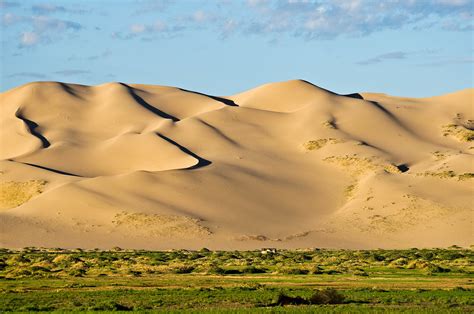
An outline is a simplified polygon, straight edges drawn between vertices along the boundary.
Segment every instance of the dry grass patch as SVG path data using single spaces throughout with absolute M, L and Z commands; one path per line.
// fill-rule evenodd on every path
M 320 149 L 326 145 L 329 144 L 334 144 L 343 143 L 346 141 L 342 139 L 330 138 L 322 138 L 324 139 L 313 140 L 309 141 L 304 144 L 303 145 L 306 150 L 316 150 Z
M 461 125 L 451 124 L 443 126 L 443 135 L 446 136 L 452 136 L 454 137 L 461 142 L 469 142 L 474 141 L 474 131 Z
M 47 182 L 40 180 L 29 180 L 31 181 L 21 182 L 14 181 L 2 182 L 0 184 L 0 209 L 4 209 L 13 208 L 21 205 L 25 203 L 35 196 L 43 192 L 44 187 Z
M 119 229 L 126 229 L 136 235 L 140 235 L 163 237 L 170 237 L 191 238 L 211 235 L 209 229 L 200 225 L 201 220 L 190 217 L 177 215 L 148 214 L 146 213 L 132 213 L 122 212 L 114 216 L 116 218 L 111 222 Z
M 458 175 L 458 180 L 461 181 L 472 179 L 474 179 L 474 173 L 463 173 L 465 174 Z
M 331 156 L 324 159 L 324 161 L 330 162 L 342 167 L 348 170 L 351 174 L 356 176 L 361 175 L 367 172 L 372 171 L 383 170 L 389 173 L 401 173 L 401 171 L 394 165 L 383 161 L 376 157 L 367 157 L 363 158 L 358 156 L 355 153 L 354 155 L 336 156 Z
M 356 184 L 352 184 L 346 187 L 344 191 L 344 195 L 349 199 L 353 197 L 357 189 L 357 184 L 355 183 Z
M 449 171 L 435 172 L 431 171 L 427 171 L 423 173 L 418 173 L 415 175 L 420 176 L 427 176 L 434 177 L 442 179 L 447 179 L 456 178 L 459 180 L 457 181 L 462 181 L 469 180 L 474 178 L 474 173 L 470 173 L 458 174 L 451 170 L 447 170 Z

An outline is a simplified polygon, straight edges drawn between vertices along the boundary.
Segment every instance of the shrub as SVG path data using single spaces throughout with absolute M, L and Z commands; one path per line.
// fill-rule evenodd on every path
M 128 274 L 129 274 L 135 277 L 138 277 L 142 275 L 142 272 L 141 271 L 133 270 L 128 270 Z
M 309 270 L 303 268 L 291 267 L 286 267 L 278 270 L 278 273 L 282 274 L 291 275 L 305 275 L 309 273 Z
M 319 266 L 315 266 L 311 269 L 310 273 L 313 274 L 322 274 L 324 273 L 322 268 Z
M 268 270 L 264 268 L 260 268 L 253 266 L 248 266 L 244 268 L 243 268 L 242 272 L 246 274 L 263 273 L 264 273 Z
M 366 272 L 362 269 L 357 269 L 353 271 L 352 274 L 356 276 L 369 276 L 367 272 Z
M 465 180 L 472 179 L 474 178 L 474 173 L 463 173 L 465 174 L 458 175 L 458 180 L 461 181 Z
M 281 306 L 290 305 L 294 305 L 309 304 L 309 302 L 303 298 L 301 297 L 294 297 L 288 296 L 282 293 L 280 293 L 277 297 L 273 303 L 273 305 Z
M 195 267 L 190 265 L 182 265 L 174 267 L 171 270 L 172 273 L 179 274 L 185 274 L 193 272 L 195 269 Z
M 344 302 L 345 298 L 344 296 L 334 289 L 330 288 L 322 290 L 320 290 L 316 291 L 310 298 L 309 300 L 308 300 L 310 304 L 341 304 Z
M 225 274 L 225 270 L 222 268 L 218 266 L 210 266 L 207 270 L 206 274 L 216 274 L 221 275 Z
M 224 274 L 242 274 L 242 271 L 241 271 L 237 269 L 224 269 Z
M 86 274 L 86 270 L 82 268 L 77 268 L 79 269 L 73 269 L 70 271 L 69 271 L 68 275 L 70 276 L 77 277 L 81 277 L 85 275 Z
M 95 311 L 128 311 L 133 310 L 133 308 L 126 305 L 121 304 L 114 301 L 106 301 L 104 302 L 96 305 L 88 309 Z

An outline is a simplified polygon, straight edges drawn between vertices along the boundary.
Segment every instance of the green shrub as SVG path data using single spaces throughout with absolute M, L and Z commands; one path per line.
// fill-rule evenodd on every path
M 82 268 L 75 268 L 77 269 L 73 269 L 70 271 L 68 273 L 69 276 L 77 277 L 81 277 L 85 275 L 86 274 L 86 270 Z
M 243 268 L 242 273 L 249 274 L 262 273 L 264 273 L 268 270 L 264 268 L 261 268 L 253 266 L 247 266 Z
M 305 275 L 309 273 L 309 270 L 307 269 L 295 267 L 285 267 L 278 270 L 278 273 L 282 274 L 291 275 Z
M 222 268 L 218 266 L 211 266 L 207 269 L 206 273 L 209 274 L 214 274 L 223 275 L 225 274 L 225 270 Z
M 143 274 L 142 273 L 141 271 L 133 270 L 128 270 L 128 274 L 133 276 L 135 277 L 139 277 Z
M 369 276 L 367 272 L 366 272 L 362 269 L 357 269 L 353 271 L 352 274 L 356 276 Z
M 328 289 L 320 290 L 316 291 L 308 300 L 310 304 L 340 304 L 344 303 L 345 297 L 337 291 L 335 289 L 329 288 Z
M 316 265 L 316 266 L 313 267 L 310 272 L 312 274 L 322 274 L 324 273 L 323 268 L 320 268 L 322 267 Z
M 128 311 L 133 310 L 133 308 L 116 302 L 114 301 L 108 301 L 101 303 L 91 307 L 89 310 L 96 311 Z
M 295 297 L 290 296 L 283 294 L 285 293 L 280 293 L 276 298 L 273 303 L 273 305 L 279 306 L 292 305 L 296 305 L 309 304 L 309 302 L 305 299 L 299 296 Z
M 193 272 L 195 269 L 195 267 L 190 265 L 179 265 L 181 266 L 176 266 L 171 269 L 171 272 L 177 274 L 185 274 Z

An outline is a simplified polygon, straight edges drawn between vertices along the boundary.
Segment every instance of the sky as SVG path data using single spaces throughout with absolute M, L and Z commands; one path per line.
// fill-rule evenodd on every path
M 294 79 L 303 79 L 340 94 L 358 92 L 381 92 L 393 95 L 420 97 L 438 95 L 466 88 L 473 87 L 473 64 L 474 0 L 205 0 L 66 0 L 62 1 L 0 0 L 0 61 L 0 90 L 4 91 L 32 81 L 58 81 L 91 85 L 95 85 L 113 81 L 174 86 L 214 95 L 232 95 L 266 83 Z

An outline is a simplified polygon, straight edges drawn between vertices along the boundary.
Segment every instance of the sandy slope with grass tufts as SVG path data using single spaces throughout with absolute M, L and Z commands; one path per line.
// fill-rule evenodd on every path
M 180 248 L 242 249 L 268 247 L 407 248 L 473 244 L 472 211 L 474 207 L 474 135 L 473 88 L 431 98 L 403 98 L 371 93 L 338 95 L 301 80 L 267 84 L 230 97 L 216 97 L 172 87 L 117 83 L 89 86 L 51 82 L 31 83 L 0 94 L 0 247 L 23 247 L 28 246 L 102 248 L 114 247 L 159 249 Z

